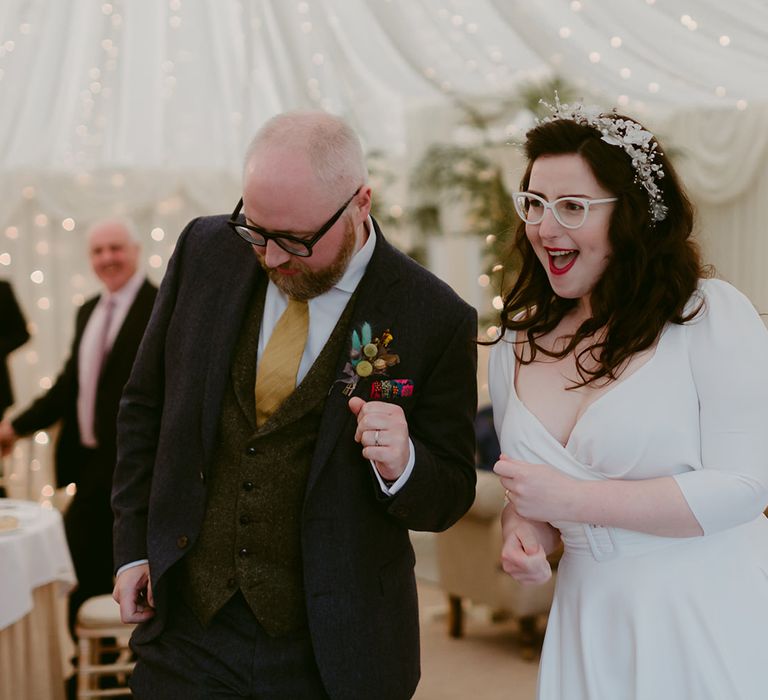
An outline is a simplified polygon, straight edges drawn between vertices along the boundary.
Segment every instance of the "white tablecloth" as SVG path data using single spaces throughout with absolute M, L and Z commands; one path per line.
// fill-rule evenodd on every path
M 0 499 L 0 515 L 11 515 L 19 520 L 19 527 L 15 530 L 0 532 L 0 631 L 20 620 L 32 610 L 35 589 L 50 583 L 58 582 L 62 593 L 68 592 L 76 583 L 73 565 L 66 542 L 61 514 L 54 509 L 44 508 L 33 502 L 7 499 Z

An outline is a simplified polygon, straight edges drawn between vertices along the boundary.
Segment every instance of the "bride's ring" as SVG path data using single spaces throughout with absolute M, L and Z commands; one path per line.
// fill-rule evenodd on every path
M 374 436 L 374 445 L 378 447 L 379 445 L 380 447 L 379 439 L 379 435 L 380 431 L 378 430 L 376 430 Z
M 509 503 L 511 503 L 511 495 L 509 490 L 507 489 L 505 489 L 505 500 Z

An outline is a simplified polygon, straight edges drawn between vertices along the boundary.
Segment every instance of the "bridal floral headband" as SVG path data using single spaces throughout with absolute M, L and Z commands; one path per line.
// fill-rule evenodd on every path
M 654 222 L 659 222 L 665 219 L 669 209 L 663 202 L 662 192 L 659 182 L 664 176 L 662 166 L 656 162 L 657 155 L 662 155 L 652 134 L 633 121 L 610 113 L 603 113 L 598 106 L 586 106 L 582 103 L 566 104 L 560 102 L 559 97 L 555 92 L 555 104 L 551 105 L 543 100 L 540 101 L 552 112 L 552 116 L 545 117 L 538 123 L 546 123 L 564 119 L 595 128 L 602 134 L 601 140 L 611 145 L 620 147 L 630 156 L 635 175 L 635 182 L 641 184 L 648 193 L 650 204 L 650 213 Z

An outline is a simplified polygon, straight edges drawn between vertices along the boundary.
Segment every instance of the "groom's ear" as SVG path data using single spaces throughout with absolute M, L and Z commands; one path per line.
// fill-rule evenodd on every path
M 370 186 L 366 184 L 362 186 L 353 201 L 357 211 L 355 217 L 356 223 L 367 220 L 371 209 L 372 195 L 372 191 Z

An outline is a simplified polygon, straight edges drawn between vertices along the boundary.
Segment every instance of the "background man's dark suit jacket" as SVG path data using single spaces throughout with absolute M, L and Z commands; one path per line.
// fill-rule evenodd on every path
M 354 436 L 356 425 L 341 383 L 333 384 L 327 398 L 304 501 L 302 547 L 307 611 L 316 659 L 327 691 L 333 699 L 403 700 L 412 696 L 419 677 L 418 620 L 413 552 L 407 530 L 445 530 L 472 505 L 475 481 L 473 420 L 476 408 L 476 313 L 445 285 L 386 242 L 377 227 L 377 246 L 358 289 L 351 329 L 370 322 L 374 336 L 389 328 L 394 338 L 390 349 L 400 355 L 400 363 L 389 370 L 389 377 L 413 380 L 413 397 L 395 399 L 405 411 L 416 456 L 415 467 L 405 487 L 391 499 L 383 496 Z M 133 641 L 140 644 L 158 635 L 164 623 L 171 568 L 197 540 L 206 506 L 206 476 L 215 447 L 220 411 L 234 347 L 253 288 L 263 274 L 253 253 L 226 227 L 224 216 L 194 220 L 181 235 L 120 406 L 118 460 L 114 484 L 116 566 L 148 557 L 158 614 L 136 630 Z M 354 395 L 370 398 L 371 380 L 360 380 Z M 338 363 L 338 377 L 349 357 L 349 343 Z
M 13 394 L 7 364 L 7 357 L 11 352 L 25 343 L 30 337 L 26 327 L 26 322 L 14 295 L 10 284 L 6 281 L 0 281 L 0 419 L 7 407 L 13 404 Z
M 138 292 L 109 353 L 98 385 L 95 410 L 95 432 L 99 447 L 95 452 L 87 450 L 81 444 L 77 413 L 79 348 L 85 327 L 98 301 L 98 296 L 88 300 L 78 311 L 74 338 L 69 356 L 53 387 L 11 422 L 18 435 L 25 435 L 47 427 L 60 420 L 61 427 L 56 448 L 56 474 L 58 487 L 76 481 L 77 493 L 65 515 L 67 537 L 80 585 L 72 599 L 75 609 L 81 598 L 111 591 L 111 540 L 112 518 L 110 500 L 112 474 L 116 458 L 116 421 L 121 393 L 130 373 L 137 349 L 150 315 L 157 291 L 156 287 L 145 280 Z

